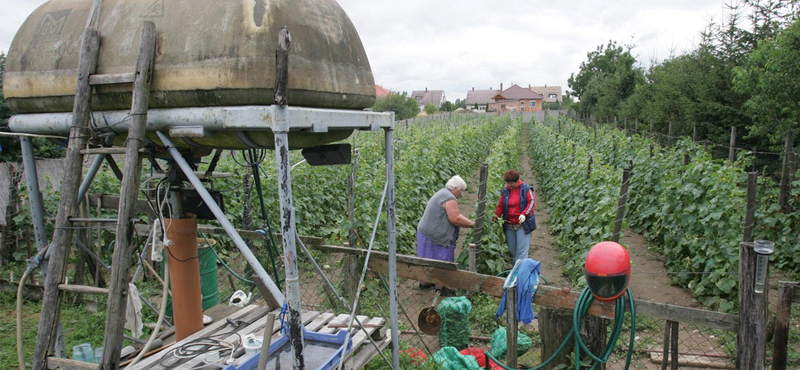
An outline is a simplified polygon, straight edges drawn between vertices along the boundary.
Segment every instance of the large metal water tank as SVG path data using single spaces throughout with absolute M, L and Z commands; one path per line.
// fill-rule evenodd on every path
M 103 0 L 99 21 L 101 44 L 97 74 L 133 73 L 137 57 L 139 39 L 143 20 L 155 22 L 158 35 L 150 108 L 198 107 L 272 104 L 275 76 L 275 52 L 280 26 L 287 26 L 292 34 L 289 62 L 288 102 L 294 106 L 352 109 L 369 108 L 375 101 L 374 80 L 364 48 L 353 25 L 341 7 L 332 0 Z M 92 0 L 53 0 L 44 4 L 29 16 L 14 38 L 7 56 L 4 78 L 4 94 L 10 108 L 17 113 L 67 112 L 72 110 L 76 81 L 81 37 L 92 4 Z M 94 110 L 131 109 L 131 85 L 114 86 L 97 86 L 92 105 Z

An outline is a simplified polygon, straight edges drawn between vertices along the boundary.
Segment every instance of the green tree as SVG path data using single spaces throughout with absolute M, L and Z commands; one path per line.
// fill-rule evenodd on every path
M 445 101 L 445 103 L 444 103 L 440 106 L 439 111 L 446 112 L 451 112 L 455 110 L 456 108 L 456 106 L 454 104 L 449 101 Z
M 797 81 L 800 76 L 800 30 L 800 21 L 796 21 L 776 37 L 762 41 L 757 48 L 751 52 L 743 65 L 734 69 L 734 86 L 739 93 L 747 93 L 751 96 L 743 105 L 754 121 L 750 131 L 751 135 L 766 138 L 772 144 L 781 145 L 783 136 L 788 129 L 797 132 L 800 127 L 800 86 Z
M 463 108 L 466 109 L 466 99 L 456 99 L 454 105 L 455 105 L 455 109 L 459 108 Z
M 390 111 L 395 112 L 395 120 L 403 120 L 414 117 L 419 114 L 420 111 L 419 106 L 414 98 L 408 96 L 406 92 L 401 93 L 403 94 L 391 94 L 385 97 L 377 99 L 375 105 L 370 109 L 377 112 L 383 112 Z
M 435 113 L 436 111 L 436 106 L 430 103 L 428 103 L 424 105 L 424 112 L 425 110 L 426 114 L 431 115 Z

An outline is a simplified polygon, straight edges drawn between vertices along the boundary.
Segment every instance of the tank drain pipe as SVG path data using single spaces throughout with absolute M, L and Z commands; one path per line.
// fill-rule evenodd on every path
M 156 131 L 157 134 L 162 142 L 168 149 L 170 154 L 198 193 L 227 233 L 258 277 L 264 284 L 281 307 L 285 301 L 285 297 L 272 280 L 247 245 L 204 186 L 193 170 L 180 153 L 169 138 L 160 131 Z

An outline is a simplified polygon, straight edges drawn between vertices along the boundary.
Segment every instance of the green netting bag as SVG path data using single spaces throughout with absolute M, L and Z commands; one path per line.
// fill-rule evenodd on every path
M 442 348 L 434 354 L 434 360 L 446 370 L 461 370 L 465 369 L 470 370 L 481 370 L 481 368 L 478 364 L 476 358 L 473 356 L 461 354 L 455 347 L 448 346 Z
M 507 350 L 507 335 L 506 328 L 502 327 L 494 331 L 491 337 L 491 354 L 496 358 L 505 358 Z M 517 334 L 517 349 L 518 355 L 522 355 L 530 349 L 532 345 L 531 339 L 526 335 L 518 331 Z
M 450 297 L 443 300 L 436 309 L 441 318 L 441 328 L 438 334 L 438 340 L 441 347 L 451 346 L 459 350 L 469 346 L 469 340 L 471 331 L 469 318 L 472 307 L 471 302 L 465 297 Z

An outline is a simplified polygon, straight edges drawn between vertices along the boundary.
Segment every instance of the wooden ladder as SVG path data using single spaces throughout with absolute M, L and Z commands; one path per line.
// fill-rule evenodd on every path
M 50 357 L 60 318 L 60 304 L 64 291 L 79 291 L 84 293 L 105 294 L 105 290 L 92 287 L 78 287 L 64 284 L 68 259 L 73 238 L 73 224 L 69 219 L 77 215 L 80 203 L 78 197 L 84 155 L 94 152 L 84 150 L 90 133 L 91 97 L 92 86 L 112 84 L 133 83 L 131 118 L 125 152 L 126 160 L 121 186 L 119 211 L 107 303 L 103 357 L 100 369 L 118 369 L 120 361 L 129 277 L 129 258 L 132 252 L 134 206 L 139 191 L 141 170 L 140 150 L 143 146 L 150 90 L 153 75 L 156 32 L 154 23 L 147 21 L 143 22 L 139 53 L 135 71 L 131 73 L 102 75 L 95 75 L 100 45 L 100 36 L 96 26 L 99 15 L 100 1 L 95 0 L 82 40 L 78 70 L 78 76 L 66 160 L 65 174 L 55 224 L 55 229 L 49 251 L 49 270 L 46 277 L 44 296 L 33 361 L 33 370 L 40 370 L 58 367 L 65 369 L 82 369 L 93 368 L 97 365 Z

